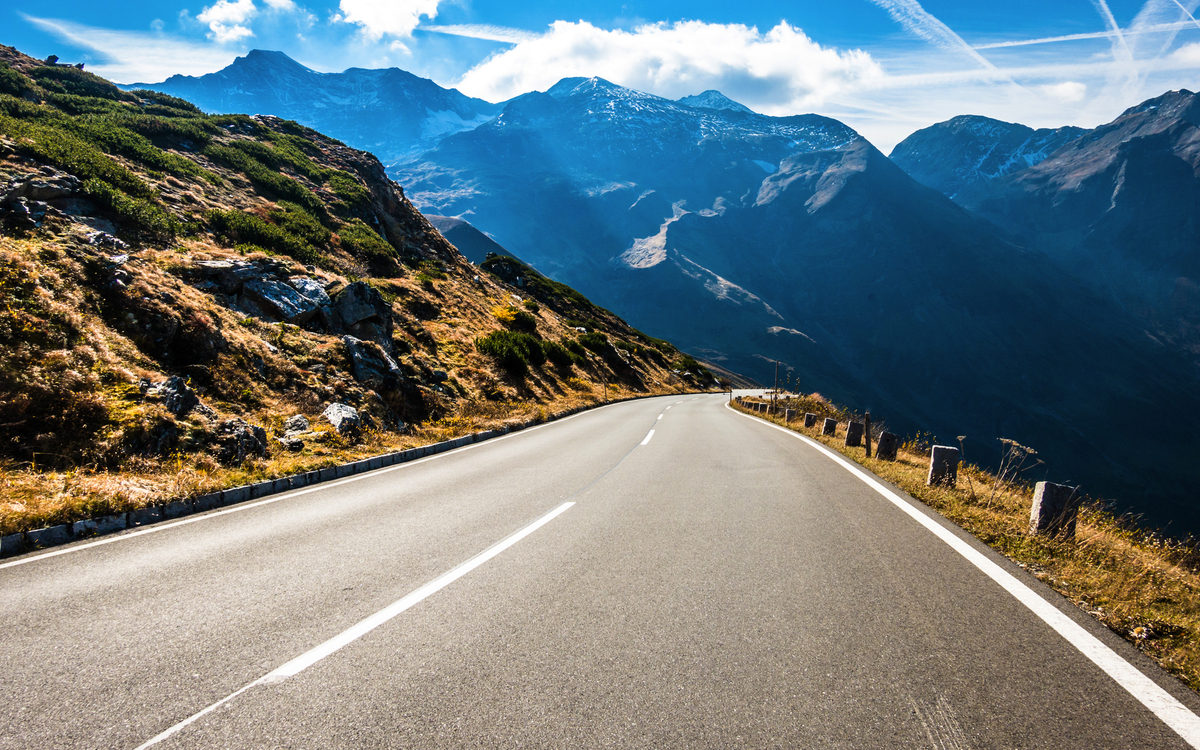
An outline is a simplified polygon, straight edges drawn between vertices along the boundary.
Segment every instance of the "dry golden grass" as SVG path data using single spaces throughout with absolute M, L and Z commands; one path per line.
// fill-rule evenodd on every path
M 895 462 L 866 458 L 864 448 L 846 448 L 844 419 L 835 437 L 820 436 L 820 426 L 807 430 L 800 419 L 786 426 L 820 442 L 859 463 L 934 509 L 1012 560 L 1107 625 L 1192 688 L 1200 691 L 1200 555 L 1195 545 L 1171 541 L 1145 531 L 1090 504 L 1081 512 L 1075 541 L 1028 534 L 1033 489 L 1023 482 L 999 482 L 990 472 L 965 463 L 960 469 L 957 489 L 925 486 L 930 456 L 912 440 L 901 449 Z M 843 412 L 815 394 L 791 407 L 832 416 Z M 783 425 L 781 417 L 770 417 L 770 421 Z

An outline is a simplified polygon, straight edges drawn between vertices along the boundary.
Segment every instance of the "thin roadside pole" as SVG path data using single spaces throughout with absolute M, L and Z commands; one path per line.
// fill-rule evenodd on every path
M 865 450 L 865 457 L 870 458 L 872 453 L 871 444 L 871 418 L 869 410 L 867 411 L 864 418 L 865 422 L 864 428 Z

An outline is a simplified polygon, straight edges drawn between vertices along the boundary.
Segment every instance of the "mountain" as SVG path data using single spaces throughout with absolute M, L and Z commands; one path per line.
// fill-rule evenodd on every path
M 1037 164 L 1062 146 L 1080 137 L 1084 132 L 1083 128 L 1069 127 L 1035 130 L 1026 126 L 973 115 L 964 115 L 917 131 L 894 147 L 889 157 L 916 180 L 943 193 L 960 204 L 970 205 L 973 197 L 994 180 Z
M 499 106 L 460 93 L 396 68 L 371 70 L 352 68 L 340 73 L 317 73 L 279 52 L 253 50 L 220 71 L 196 77 L 175 75 L 160 83 L 124 86 L 125 90 L 148 89 L 184 98 L 210 113 L 261 113 L 290 119 L 344 141 L 355 148 L 371 151 L 386 164 L 408 158 L 434 146 L 443 136 L 473 128 L 495 116 Z
M 447 138 L 435 149 L 391 170 L 416 203 L 438 213 L 464 215 L 504 246 L 626 316 L 632 323 L 661 331 L 700 356 L 769 383 L 776 358 L 800 385 L 859 408 L 868 408 L 902 434 L 930 430 L 946 442 L 965 434 L 968 460 L 995 463 L 999 436 L 1039 449 L 1048 463 L 1041 478 L 1081 482 L 1088 492 L 1115 496 L 1157 521 L 1200 526 L 1191 492 L 1200 472 L 1186 454 L 1188 425 L 1163 423 L 1150 434 L 1113 429 L 1113 414 L 1128 411 L 1200 415 L 1200 390 L 1194 369 L 1174 348 L 1146 337 L 1144 328 L 1040 252 L 1031 252 L 1011 236 L 911 178 L 845 125 L 816 115 L 775 118 L 740 111 L 692 107 L 616 86 L 601 79 L 565 79 L 546 92 L 517 97 L 489 124 Z
M 515 258 L 517 257 L 468 222 L 459 218 L 426 214 L 425 218 L 449 241 L 454 245 L 462 255 L 476 265 L 483 263 L 490 254 Z
M 1023 243 L 1046 253 L 1063 267 L 1143 321 L 1152 335 L 1187 351 L 1200 362 L 1200 98 L 1188 90 L 1170 92 L 1129 109 L 1111 123 L 1089 130 L 1035 165 L 995 181 L 969 204 L 983 215 L 1020 238 Z
M 748 113 L 754 113 L 749 108 L 725 96 L 718 91 L 709 89 L 700 94 L 683 97 L 676 101 L 689 107 L 736 111 Z

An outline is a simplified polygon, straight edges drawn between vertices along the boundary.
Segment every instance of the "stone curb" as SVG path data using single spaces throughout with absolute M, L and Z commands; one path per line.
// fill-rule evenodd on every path
M 602 405 L 574 408 L 554 415 L 543 421 L 532 420 L 498 429 L 475 433 L 451 440 L 368 458 L 336 466 L 213 492 L 160 506 L 151 506 L 128 512 L 18 533 L 0 537 L 0 558 L 60 545 L 224 507 L 415 460 L 484 441 L 534 426 L 559 420 L 594 408 L 669 394 L 614 399 Z

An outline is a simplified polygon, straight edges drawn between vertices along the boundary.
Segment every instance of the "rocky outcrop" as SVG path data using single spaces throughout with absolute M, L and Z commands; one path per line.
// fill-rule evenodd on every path
M 240 465 L 250 457 L 265 457 L 269 455 L 266 432 L 263 428 L 251 425 L 239 418 L 222 421 L 217 428 L 215 438 L 216 452 L 218 460 L 227 465 Z
M 358 281 L 351 284 L 339 291 L 332 301 L 333 321 L 339 330 L 347 332 L 359 339 L 374 341 L 389 347 L 394 325 L 391 307 L 374 288 L 365 282 Z
M 398 388 L 404 376 L 403 372 L 383 348 L 373 342 L 366 342 L 346 334 L 342 340 L 356 380 L 375 390 L 392 390 Z
M 203 417 L 214 420 L 218 415 L 214 410 L 202 403 L 197 395 L 188 385 L 184 377 L 174 376 L 158 383 L 152 383 L 148 380 L 141 380 L 141 390 L 145 399 L 151 401 L 161 401 L 164 407 L 177 418 L 182 419 L 190 415 L 193 411 Z
M 263 278 L 254 278 L 244 284 L 243 293 L 255 301 L 260 307 L 274 317 L 293 324 L 301 324 L 311 319 L 319 310 L 319 304 L 301 294 L 292 287 L 279 281 Z
M 322 414 L 334 428 L 339 435 L 353 437 L 360 433 L 363 425 L 362 421 L 356 409 L 348 405 L 340 403 L 333 403 L 328 406 Z

